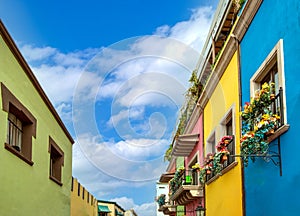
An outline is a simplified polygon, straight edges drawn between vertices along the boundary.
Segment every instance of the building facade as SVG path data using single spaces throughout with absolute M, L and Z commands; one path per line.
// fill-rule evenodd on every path
M 71 188 L 71 216 L 98 216 L 98 206 L 97 199 L 87 190 L 79 183 L 77 179 L 72 177 Z
M 1 90 L 0 102 L 1 106 L 0 117 L 0 139 L 3 146 L 0 150 L 1 166 L 0 176 L 1 182 L 0 215 L 70 215 L 70 193 L 72 170 L 72 145 L 74 141 L 65 127 L 57 113 L 12 39 L 2 22 L 0 20 L 0 80 Z
M 297 183 L 300 175 L 300 168 L 297 163 L 298 156 L 293 156 L 297 151 L 297 142 L 296 138 L 300 129 L 300 125 L 298 121 L 298 108 L 300 96 L 300 87 L 297 77 L 300 67 L 299 63 L 300 57 L 298 51 L 300 46 L 296 41 L 300 31 L 299 21 L 300 7 L 300 2 L 296 0 L 284 1 L 258 0 L 247 4 L 248 14 L 252 13 L 253 19 L 249 24 L 244 37 L 239 39 L 241 50 L 241 60 L 242 100 L 244 105 L 244 115 L 250 108 L 254 116 L 260 120 L 252 123 L 254 127 L 252 131 L 254 138 L 263 133 L 262 137 L 258 142 L 260 149 L 250 149 L 246 143 L 251 139 L 245 139 L 245 150 L 249 151 L 252 157 L 247 158 L 244 171 L 245 187 L 245 203 L 246 215 L 299 215 L 300 208 L 298 195 L 300 191 Z M 254 103 L 260 103 L 264 109 L 260 110 L 252 108 Z M 247 115 L 243 120 L 244 127 L 249 126 L 249 119 Z M 250 132 L 244 131 L 245 137 Z M 268 100 L 262 102 L 266 95 Z
M 300 88 L 296 76 L 299 66 L 298 44 L 295 39 L 300 31 L 298 15 L 300 10 L 300 2 L 295 0 L 287 1 L 256 0 L 240 1 L 221 0 L 218 7 L 206 42 L 203 49 L 197 70 L 197 82 L 201 90 L 197 104 L 203 124 L 203 149 L 198 149 L 199 155 L 203 154 L 203 161 L 200 161 L 200 182 L 204 184 L 205 215 L 298 215 L 299 209 L 297 178 L 300 174 L 300 169 L 296 162 L 297 158 L 291 155 L 296 152 L 295 139 L 300 126 L 297 122 L 297 109 L 300 99 Z M 192 160 L 191 155 L 182 155 L 185 159 L 185 169 Z M 185 213 L 191 212 L 189 204 L 185 203 Z M 189 146 L 185 143 L 180 147 L 187 150 Z M 177 150 L 176 141 L 173 147 L 173 152 Z M 189 131 L 189 122 L 184 130 Z
M 115 202 L 102 200 L 98 200 L 98 215 L 101 216 L 124 216 L 125 214 L 125 210 L 119 205 Z
M 239 156 L 240 150 L 239 140 L 240 134 L 240 115 L 239 60 L 239 50 L 235 38 L 231 36 L 235 26 L 239 19 L 238 13 L 240 13 L 242 8 L 238 1 L 229 1 L 225 0 L 219 2 L 206 43 L 202 52 L 202 56 L 200 60 L 199 75 L 200 82 L 203 86 L 202 94 L 197 102 L 202 109 L 203 117 L 204 166 L 202 168 L 202 177 L 205 187 L 205 207 L 207 216 L 228 215 L 243 215 L 243 195 L 242 172 L 242 162 Z

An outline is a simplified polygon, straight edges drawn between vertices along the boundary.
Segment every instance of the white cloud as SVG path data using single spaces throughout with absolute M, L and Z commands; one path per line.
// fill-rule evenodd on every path
M 156 203 L 154 202 L 150 203 L 144 203 L 141 205 L 135 207 L 135 211 L 136 211 L 138 215 L 148 216 L 152 216 L 156 215 Z
M 189 20 L 180 22 L 171 27 L 162 26 L 157 29 L 156 34 L 162 35 L 161 34 L 178 39 L 178 40 L 183 42 L 187 44 L 200 51 L 200 50 L 204 43 L 207 36 L 208 31 L 211 24 L 211 20 L 214 12 L 212 7 L 201 7 L 193 10 L 193 14 Z
M 135 207 L 136 206 L 133 199 L 132 198 L 122 197 L 117 197 L 119 198 L 110 199 L 110 201 L 118 203 L 123 209 L 127 210 Z
M 160 157 L 162 156 L 162 152 L 166 149 L 169 144 L 169 141 L 164 139 L 157 139 L 159 140 L 151 139 L 130 139 L 132 140 L 127 140 L 118 142 L 114 144 L 110 147 L 111 151 L 120 156 L 121 157 L 125 158 L 128 160 L 136 160 L 134 161 L 145 160 L 152 158 Z
M 117 193 L 119 188 L 130 187 L 142 190 L 142 186 L 151 184 L 167 168 L 161 157 L 169 143 L 165 132 L 169 128 L 168 116 L 161 112 L 156 111 L 149 115 L 147 108 L 178 107 L 183 103 L 185 91 L 188 85 L 187 81 L 198 60 L 200 52 L 208 31 L 213 13 L 212 8 L 206 7 L 195 10 L 189 20 L 177 23 L 173 26 L 164 25 L 157 28 L 154 35 L 127 39 L 107 47 L 96 49 L 92 48 L 65 53 L 53 47 L 36 47 L 32 45 L 21 45 L 21 50 L 47 94 L 65 121 L 73 121 L 78 142 L 73 146 L 73 174 L 90 191 L 98 198 L 105 198 L 115 192 L 115 200 L 126 208 L 132 206 L 139 215 L 148 216 L 155 215 L 155 203 L 151 202 L 137 205 L 133 198 L 119 197 Z M 97 128 L 95 129 L 94 107 L 96 100 L 104 100 L 109 98 L 114 99 L 111 105 L 111 115 L 108 125 L 117 131 L 122 140 L 113 138 L 106 142 L 102 140 Z M 140 120 L 138 124 L 131 124 L 129 120 Z M 144 137 L 138 132 L 145 131 Z M 71 119 L 71 109 L 73 109 L 73 119 Z M 151 117 L 145 120 L 146 115 Z
M 112 127 L 115 125 L 119 124 L 122 120 L 126 120 L 129 121 L 129 117 L 131 119 L 141 119 L 144 115 L 145 110 L 144 107 L 140 107 L 140 106 L 138 107 L 133 107 L 133 109 L 126 109 L 122 110 L 116 114 L 112 114 L 108 122 L 107 121 L 107 126 Z
M 48 47 L 50 46 L 39 48 L 41 47 L 35 47 L 31 45 L 23 45 L 25 46 L 21 46 L 21 51 L 24 56 L 25 57 L 27 61 L 31 62 L 32 61 L 36 61 L 46 59 L 53 55 L 54 55 L 58 52 L 56 48 Z

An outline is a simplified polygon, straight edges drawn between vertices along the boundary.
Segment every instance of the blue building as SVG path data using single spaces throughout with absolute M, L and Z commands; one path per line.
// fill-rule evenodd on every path
M 286 1 L 278 0 L 248 0 L 245 4 L 244 11 L 241 16 L 237 27 L 233 34 L 237 42 L 240 46 L 240 63 L 241 95 L 242 105 L 246 102 L 251 102 L 251 98 L 259 97 L 255 92 L 256 89 L 262 89 L 264 83 L 276 83 L 271 91 L 274 95 L 270 103 L 265 106 L 280 118 L 271 134 L 265 135 L 262 139 L 268 143 L 264 152 L 261 147 L 260 151 L 250 154 L 251 157 L 244 157 L 249 159 L 244 168 L 244 200 L 245 212 L 247 216 L 265 216 L 300 215 L 300 186 L 299 188 L 300 176 L 299 154 L 300 142 L 297 138 L 300 133 L 299 113 L 300 101 L 300 80 L 298 80 L 300 69 L 300 0 L 290 0 Z M 257 117 L 262 121 L 264 113 L 259 113 Z M 249 130 L 256 131 L 260 129 L 256 127 Z M 253 163 L 251 158 L 255 160 Z

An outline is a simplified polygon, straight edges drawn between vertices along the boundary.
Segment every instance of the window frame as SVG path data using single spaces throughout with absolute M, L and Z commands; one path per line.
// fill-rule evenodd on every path
M 199 177 L 199 173 L 196 171 L 192 170 L 192 166 L 196 164 L 196 163 L 200 164 L 199 160 L 200 156 L 199 158 L 199 152 L 197 151 L 192 158 L 188 163 L 188 169 L 193 171 L 191 172 L 192 178 L 192 185 L 200 185 Z
M 59 185 L 61 186 L 63 185 L 62 180 L 62 176 L 63 171 L 62 170 L 62 166 L 64 166 L 64 153 L 61 149 L 51 137 L 49 135 L 49 147 L 48 151 L 50 155 L 49 168 L 49 178 Z M 52 163 L 53 158 L 51 157 L 57 157 L 55 163 L 55 168 Z M 53 169 L 59 169 L 54 171 Z M 57 156 L 58 154 L 58 158 Z
M 283 39 L 280 39 L 268 55 L 254 74 L 251 78 L 250 81 L 250 96 L 254 98 L 255 92 L 256 90 L 261 88 L 260 87 L 261 83 L 266 76 L 274 66 L 276 64 L 277 64 L 278 76 L 278 88 L 282 87 L 283 91 L 283 104 L 284 124 L 287 124 L 286 103 L 286 97 L 285 90 L 286 92 L 285 83 L 284 62 L 283 41 Z
M 266 76 L 269 72 L 274 66 L 276 64 L 277 64 L 278 76 L 278 89 L 282 88 L 282 104 L 283 122 L 282 122 L 280 127 L 276 130 L 274 134 L 268 138 L 268 142 L 271 142 L 289 129 L 289 125 L 287 122 L 287 117 L 286 94 L 285 81 L 284 62 L 283 39 L 280 39 L 268 55 L 254 74 L 251 78 L 250 81 L 250 95 L 252 98 L 255 94 L 255 91 L 260 88 L 261 82 Z
M 221 135 L 220 139 L 224 136 L 230 135 L 231 137 L 232 135 L 235 140 L 236 124 L 235 126 L 236 121 L 235 116 L 235 107 L 233 104 L 225 114 L 221 121 L 220 126 L 221 124 Z M 229 145 L 234 145 L 233 148 L 233 152 L 230 152 L 230 155 L 235 155 L 236 151 L 236 143 L 234 139 Z M 231 121 L 232 123 L 232 134 L 227 134 L 227 124 Z M 227 167 L 229 165 L 235 162 L 236 160 L 236 158 L 235 157 L 229 156 L 229 158 L 228 160 L 231 160 L 230 158 L 233 158 L 229 164 L 227 160 L 227 162 L 228 163 L 223 169 Z
M 7 139 L 4 145 L 5 149 L 6 149 L 24 161 L 31 166 L 35 163 L 32 160 L 32 137 L 36 138 L 36 127 L 37 121 L 35 117 L 31 113 L 12 93 L 1 81 L 2 110 L 7 113 L 7 125 L 8 127 L 9 116 L 8 118 L 9 113 L 13 114 L 18 119 L 22 122 L 23 131 L 21 145 L 21 150 L 19 151 L 12 146 Z M 7 134 L 9 129 L 7 128 Z
M 216 129 L 214 129 L 208 137 L 208 139 L 206 141 L 206 151 L 204 152 L 209 153 L 215 154 L 216 152 Z M 214 140 L 214 144 L 213 142 Z
M 79 182 L 78 181 L 77 188 L 77 196 L 80 196 L 80 190 L 81 186 Z

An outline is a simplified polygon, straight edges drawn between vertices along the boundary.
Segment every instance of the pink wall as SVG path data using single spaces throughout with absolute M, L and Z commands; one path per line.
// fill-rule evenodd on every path
M 195 154 L 195 153 L 199 151 L 199 159 L 201 164 L 199 165 L 202 165 L 203 161 L 203 115 L 201 114 L 195 125 L 195 126 L 192 131 L 193 134 L 197 133 L 201 134 L 199 136 L 199 142 L 197 143 L 189 156 L 185 158 L 185 164 L 187 165 L 193 158 Z
M 195 201 L 190 203 L 187 205 L 186 206 L 186 216 L 196 216 L 196 214 L 195 210 L 199 205 L 199 200 L 195 200 Z
M 185 163 L 186 167 L 193 158 L 196 153 L 199 152 L 199 161 L 201 166 L 203 163 L 203 118 L 202 114 L 201 114 L 195 125 L 195 126 L 192 131 L 193 134 L 198 133 L 199 133 L 199 142 L 197 143 L 189 156 L 185 158 Z M 196 214 L 195 210 L 199 205 L 200 201 L 204 207 L 204 200 L 200 198 L 186 205 L 186 216 L 195 216 Z

